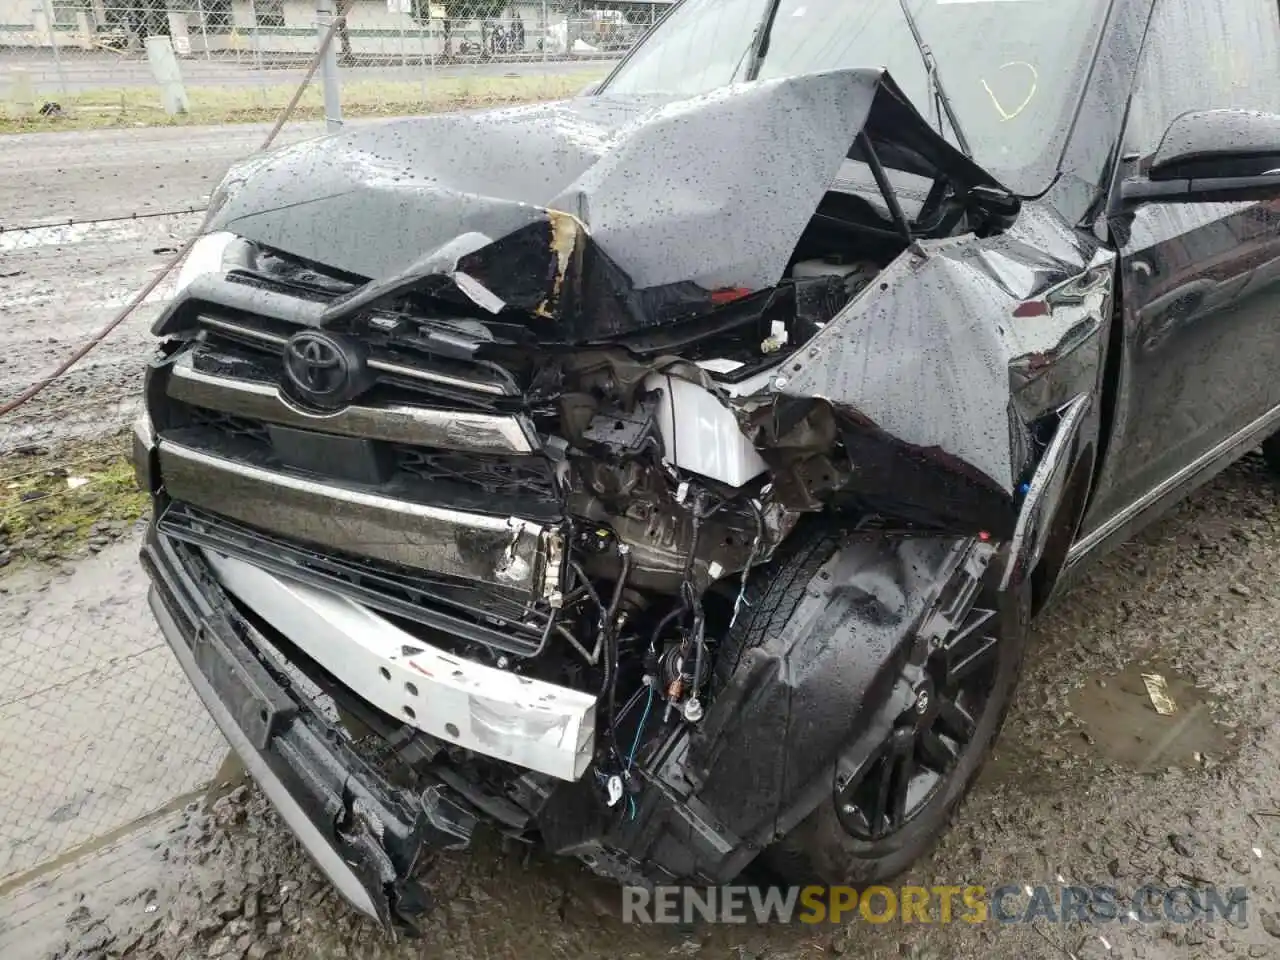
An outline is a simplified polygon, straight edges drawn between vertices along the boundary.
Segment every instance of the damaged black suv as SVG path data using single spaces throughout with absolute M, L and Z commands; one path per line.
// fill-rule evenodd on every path
M 156 511 L 144 550 L 154 612 L 199 696 L 301 841 L 356 908 L 391 925 L 425 908 L 424 853 L 465 847 L 480 821 L 627 883 L 727 883 L 759 856 L 788 877 L 857 883 L 890 877 L 924 853 L 943 829 L 994 741 L 1019 672 L 1030 620 L 1087 560 L 1125 537 L 1280 427 L 1280 115 L 1280 51 L 1276 0 L 683 0 L 596 89 L 569 101 L 367 125 L 251 159 L 228 174 L 158 326 L 134 455 Z

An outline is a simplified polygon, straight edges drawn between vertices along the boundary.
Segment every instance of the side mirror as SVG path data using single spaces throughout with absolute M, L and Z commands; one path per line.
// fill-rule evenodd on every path
M 1167 203 L 1259 201 L 1280 198 L 1280 115 L 1246 110 L 1213 110 L 1184 113 L 1171 123 L 1155 153 L 1151 157 L 1145 175 L 1126 179 L 1121 186 L 1121 195 L 1126 207 L 1149 202 Z

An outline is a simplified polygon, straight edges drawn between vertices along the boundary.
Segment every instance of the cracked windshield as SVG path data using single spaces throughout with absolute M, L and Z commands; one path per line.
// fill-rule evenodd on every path
M 884 67 L 922 113 L 937 125 L 939 110 L 923 55 L 913 36 L 913 21 L 975 160 L 1017 192 L 1035 193 L 1051 180 L 1063 142 L 1062 132 L 1079 98 L 1110 0 L 1085 0 L 1075 3 L 1033 0 L 779 0 L 774 9 L 767 0 L 686 0 L 624 64 L 605 89 L 614 94 L 657 91 L 690 95 L 753 76 L 764 79 L 845 68 Z M 757 71 L 751 72 L 754 45 L 765 30 L 768 36 Z M 943 111 L 943 128 L 953 144 L 959 142 Z

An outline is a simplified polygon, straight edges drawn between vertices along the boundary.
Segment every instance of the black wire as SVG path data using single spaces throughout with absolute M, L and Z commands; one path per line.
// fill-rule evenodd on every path
M 705 494 L 700 490 L 692 513 L 694 527 L 689 555 L 686 560 L 682 591 L 688 593 L 684 604 L 694 613 L 694 638 L 696 646 L 696 653 L 692 692 L 692 696 L 697 696 L 699 676 L 703 660 L 705 618 L 700 600 L 694 596 L 694 588 L 690 578 L 696 551 L 700 538 L 702 520 L 714 514 L 725 505 L 724 499 L 714 508 L 704 513 L 705 505 Z
M 580 564 L 576 561 L 571 561 L 570 565 L 576 575 L 596 605 L 598 610 L 603 613 L 605 608 L 603 603 Z
M 621 569 L 607 613 L 607 618 L 610 626 L 616 618 L 621 602 L 622 594 L 631 569 L 631 558 L 630 549 L 620 546 L 619 550 L 622 561 Z
M 643 685 L 628 699 L 619 712 L 615 726 L 619 725 L 645 694 L 648 688 Z
M 689 611 L 689 608 L 686 599 L 682 591 L 681 599 L 682 601 L 681 606 L 675 608 L 660 620 L 651 635 L 650 642 L 650 647 L 652 651 L 656 653 L 657 645 L 661 635 L 671 622 Z
M 621 567 L 609 608 L 603 612 L 602 620 L 599 628 L 603 634 L 605 675 L 604 686 L 607 699 L 607 711 L 606 718 L 612 750 L 616 757 L 621 758 L 616 735 L 617 716 L 616 711 L 616 694 L 618 641 L 615 623 L 618 609 L 621 603 L 622 594 L 631 569 L 631 560 L 630 549 L 620 545 Z
M 696 647 L 696 654 L 692 684 L 693 691 L 691 696 L 697 696 L 701 680 L 705 642 L 705 617 L 700 605 L 695 613 L 694 632 Z
M 662 618 L 652 632 L 650 640 L 650 649 L 656 653 L 658 642 L 663 631 L 675 620 L 693 609 L 690 578 L 700 535 L 701 516 L 696 504 L 693 512 L 694 530 L 689 550 L 682 570 L 680 591 L 681 605 L 670 612 Z M 708 517 L 721 507 L 722 503 L 707 514 Z

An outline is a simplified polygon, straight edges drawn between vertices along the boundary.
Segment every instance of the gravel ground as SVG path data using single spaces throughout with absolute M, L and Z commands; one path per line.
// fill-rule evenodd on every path
M 430 881 L 440 900 L 421 941 L 392 942 L 338 901 L 257 794 L 247 787 L 168 816 L 117 845 L 81 858 L 0 901 L 0 955 L 17 960 L 41 957 L 240 957 L 322 958 L 675 956 L 801 958 L 822 955 L 935 958 L 1195 958 L 1280 956 L 1280 751 L 1280 647 L 1276 642 L 1280 589 L 1280 487 L 1252 457 L 1141 538 L 1102 561 L 1073 593 L 1039 623 L 1027 674 L 995 758 L 943 844 L 903 882 L 967 884 L 1104 884 L 1129 894 L 1144 885 L 1246 887 L 1246 922 L 1054 924 L 851 925 L 843 928 L 730 926 L 642 927 L 622 924 L 615 914 L 616 893 L 574 865 L 481 841 L 471 855 L 443 857 Z M 1137 675 L 1155 671 L 1166 677 L 1179 712 L 1163 719 L 1152 711 Z M 1154 750 L 1151 740 L 1176 727 L 1178 734 Z

